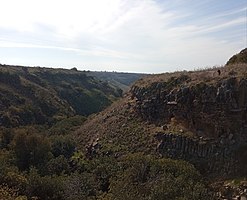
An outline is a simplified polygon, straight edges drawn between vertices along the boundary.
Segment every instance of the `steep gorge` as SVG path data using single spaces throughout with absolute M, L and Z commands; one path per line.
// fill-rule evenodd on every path
M 190 72 L 183 72 L 169 73 L 157 75 L 151 75 L 136 82 L 125 96 L 123 100 L 121 100 L 97 115 L 92 117 L 76 132 L 79 138 L 80 143 L 89 146 L 94 154 L 111 154 L 116 156 L 125 154 L 123 152 L 145 152 L 175 159 L 181 159 L 189 161 L 197 167 L 204 175 L 224 177 L 235 176 L 246 174 L 247 120 L 247 68 L 245 64 Z M 222 73 L 219 75 L 218 70 Z M 94 148 L 93 144 L 97 144 Z

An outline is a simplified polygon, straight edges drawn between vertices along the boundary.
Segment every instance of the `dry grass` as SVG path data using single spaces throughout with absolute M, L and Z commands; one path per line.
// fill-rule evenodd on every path
M 190 83 L 201 82 L 215 82 L 221 79 L 229 78 L 229 76 L 239 77 L 239 78 L 243 77 L 247 77 L 247 64 L 239 64 L 235 65 L 223 66 L 209 68 L 201 69 L 197 69 L 193 71 L 179 71 L 171 73 L 168 73 L 156 74 L 145 77 L 145 79 L 141 79 L 134 84 L 139 87 L 147 87 L 153 83 L 162 82 L 166 82 L 173 77 L 176 78 L 181 77 L 179 76 L 185 75 L 189 77 L 190 79 Z M 221 74 L 219 76 L 217 70 L 221 70 Z
M 75 133 L 75 138 L 77 138 L 78 144 L 84 150 L 86 145 L 90 144 L 94 141 L 98 140 L 101 145 L 103 149 L 109 149 L 114 152 L 123 154 L 127 152 L 154 152 L 157 142 L 153 136 L 157 130 L 154 124 L 150 124 L 143 121 L 140 117 L 136 116 L 134 111 L 132 107 L 129 107 L 130 100 L 127 97 L 114 103 L 103 111 L 95 115 L 91 115 L 85 123 Z

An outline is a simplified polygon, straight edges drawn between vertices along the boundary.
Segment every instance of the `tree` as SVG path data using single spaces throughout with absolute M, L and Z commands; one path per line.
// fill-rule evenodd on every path
M 28 183 L 27 190 L 27 194 L 29 198 L 35 197 L 38 199 L 60 200 L 63 200 L 63 191 L 65 186 L 64 183 L 65 178 L 66 177 L 53 175 L 54 176 L 42 176 L 39 174 L 37 169 L 33 168 L 31 168 L 29 174 L 27 175 Z
M 85 172 L 81 174 L 77 172 L 75 172 L 68 177 L 65 183 L 66 186 L 64 191 L 64 195 L 65 199 L 69 200 L 90 199 L 95 199 L 96 193 L 98 189 L 93 175 L 89 173 Z
M 60 175 L 64 173 L 68 173 L 69 171 L 69 164 L 67 159 L 62 155 L 59 156 L 54 158 L 50 160 L 49 161 L 46 166 L 46 174 L 52 175 L 57 174 L 55 175 Z
M 62 155 L 68 159 L 72 156 L 75 150 L 76 146 L 75 142 L 74 141 L 70 136 L 66 136 L 58 135 L 59 136 L 55 136 L 51 137 L 51 150 L 54 156 L 57 157 L 61 155 Z
M 19 169 L 24 170 L 28 169 L 30 166 L 34 166 L 39 167 L 43 166 L 48 160 L 51 148 L 50 149 L 50 144 L 47 138 L 44 137 L 34 133 L 32 134 L 28 134 L 24 131 L 20 131 L 16 133 L 16 134 L 13 141 L 13 149 L 15 153 L 16 157 L 17 165 Z

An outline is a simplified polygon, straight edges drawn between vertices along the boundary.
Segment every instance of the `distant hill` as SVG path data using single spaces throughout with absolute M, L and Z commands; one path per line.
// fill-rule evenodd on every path
M 77 115 L 87 116 L 93 113 L 98 112 L 111 104 L 116 99 L 122 96 L 122 90 L 107 83 L 90 76 L 84 72 L 80 72 L 75 69 L 70 70 L 45 68 L 35 67 L 36 68 L 2 65 L 0 65 L 0 126 L 9 126 L 7 127 L 31 124 L 49 124 L 67 117 Z
M 226 64 L 226 65 L 235 64 L 243 64 L 245 63 L 246 65 L 247 61 L 247 48 L 244 49 L 237 54 L 232 56 L 228 61 Z
M 97 77 L 99 79 L 103 81 L 107 81 L 108 82 L 114 86 L 121 88 L 123 91 L 127 91 L 134 82 L 143 77 L 147 76 L 147 74 L 137 73 L 133 73 L 115 72 L 105 72 L 87 71 L 87 74 L 91 76 Z

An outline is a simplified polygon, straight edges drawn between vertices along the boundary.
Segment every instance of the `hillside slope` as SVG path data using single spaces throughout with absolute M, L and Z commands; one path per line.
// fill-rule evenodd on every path
M 130 153 L 141 152 L 145 154 L 185 160 L 195 165 L 198 170 L 207 177 L 213 180 L 217 179 L 224 180 L 230 177 L 245 177 L 247 174 L 247 156 L 247 76 L 247 69 L 246 65 L 231 65 L 233 66 L 190 72 L 183 72 L 169 73 L 157 75 L 151 75 L 136 82 L 132 87 L 129 93 L 121 100 L 115 103 L 104 111 L 96 115 L 89 118 L 80 129 L 75 132 L 79 145 L 85 150 L 85 154 L 91 158 L 104 155 L 110 155 L 117 157 Z
M 123 91 L 127 91 L 134 82 L 143 77 L 147 76 L 147 74 L 135 73 L 114 72 L 105 72 L 87 71 L 87 74 L 91 76 L 93 76 L 103 81 L 106 81 L 111 84 L 122 89 Z
M 234 55 L 230 58 L 226 64 L 226 65 L 235 64 L 239 64 L 243 63 L 241 64 L 247 63 L 247 48 L 246 48 L 242 50 L 238 53 L 239 54 Z
M 1 65 L 0 68 L 0 126 L 4 126 L 8 127 L 31 124 L 49 124 L 67 117 L 78 115 L 88 116 L 93 113 L 98 112 L 108 106 L 117 98 L 121 97 L 122 93 L 121 89 L 111 86 L 107 83 L 86 75 L 85 73 L 75 70 L 40 68 L 33 68 L 13 66 Z

